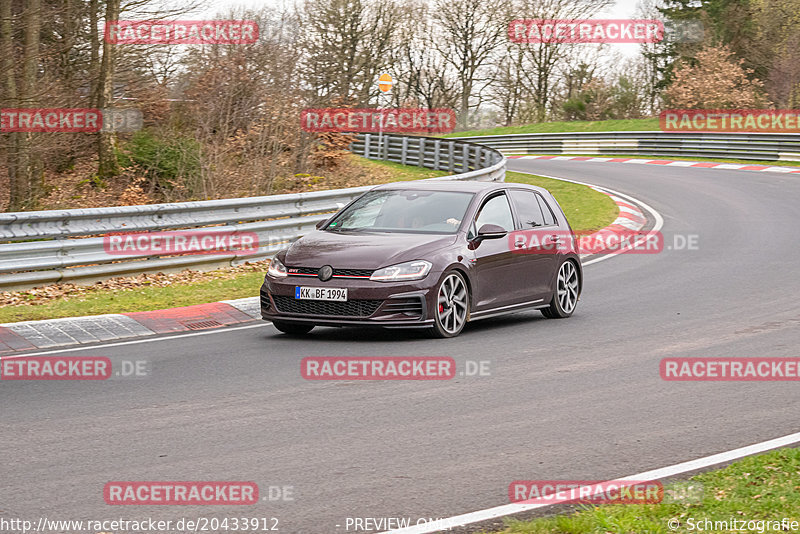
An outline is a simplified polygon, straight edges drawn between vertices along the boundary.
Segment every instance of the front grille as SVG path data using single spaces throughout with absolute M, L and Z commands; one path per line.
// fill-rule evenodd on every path
M 371 276 L 374 271 L 366 269 L 333 269 L 333 278 L 346 278 L 350 277 L 367 278 Z M 304 276 L 317 276 L 319 268 L 298 267 L 288 267 L 289 275 L 291 276 L 295 275 Z
M 372 275 L 374 271 L 373 270 L 359 269 L 334 269 L 334 277 L 340 276 L 341 277 L 368 277 Z
M 270 302 L 269 295 L 266 289 L 263 286 L 260 291 L 260 301 L 262 310 L 268 310 L 271 304 Z
M 294 314 L 322 316 L 357 317 L 369 317 L 374 313 L 383 301 L 381 300 L 351 300 L 346 302 L 307 300 L 301 300 L 290 297 L 273 295 L 273 299 L 278 310 L 283 313 Z
M 386 300 L 382 311 L 389 313 L 401 313 L 413 317 L 421 317 L 423 312 L 423 305 L 421 297 L 410 297 L 408 298 L 398 298 Z

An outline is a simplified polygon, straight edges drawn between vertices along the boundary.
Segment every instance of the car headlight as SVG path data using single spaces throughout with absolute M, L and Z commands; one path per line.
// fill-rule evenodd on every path
M 273 258 L 270 262 L 267 273 L 270 276 L 274 278 L 283 278 L 288 276 L 287 270 L 283 263 L 277 258 Z
M 370 276 L 370 280 L 375 281 L 392 281 L 415 280 L 423 279 L 429 272 L 432 266 L 430 262 L 423 260 L 416 260 L 383 268 L 376 271 Z

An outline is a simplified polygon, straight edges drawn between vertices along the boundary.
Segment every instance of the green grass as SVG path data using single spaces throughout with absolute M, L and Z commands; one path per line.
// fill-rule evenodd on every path
M 568 182 L 521 173 L 508 171 L 506 175 L 506 182 L 524 183 L 546 188 L 552 193 L 561 206 L 574 231 L 588 231 L 597 230 L 611 224 L 618 215 L 618 208 L 610 197 L 585 186 Z
M 263 271 L 225 276 L 223 271 L 216 271 L 220 278 L 196 282 L 175 283 L 166 287 L 143 287 L 124 291 L 108 289 L 99 289 L 80 296 L 66 297 L 33 305 L 0 306 L 0 323 L 114 313 L 144 311 L 200 304 L 224 300 L 257 296 L 264 275 Z M 574 230 L 591 230 L 601 228 L 611 223 L 617 217 L 617 207 L 610 198 L 585 186 L 521 173 L 507 172 L 506 181 L 541 186 L 551 191 L 562 206 Z M 365 161 L 365 165 L 378 165 L 388 167 L 392 172 L 391 177 L 393 181 L 417 179 L 447 174 L 391 163 Z
M 443 137 L 459 137 L 529 133 L 591 132 L 618 131 L 658 131 L 660 127 L 658 118 L 648 118 L 646 119 L 627 119 L 596 121 L 565 121 L 537 123 L 519 126 L 501 127 L 483 130 L 475 130 L 449 133 Z
M 386 170 L 390 172 L 386 177 L 386 181 L 392 182 L 414 180 L 445 176 L 449 174 L 448 172 L 434 170 L 422 167 L 408 165 L 392 162 L 371 160 L 361 157 L 353 158 L 354 163 L 367 169 Z
M 710 533 L 726 531 L 709 528 L 702 531 L 689 528 L 688 520 L 693 519 L 696 525 L 698 521 L 753 520 L 779 521 L 785 517 L 790 521 L 800 521 L 800 449 L 786 448 L 740 460 L 725 468 L 704 473 L 691 478 L 691 485 L 702 487 L 701 496 L 693 505 L 682 502 L 664 502 L 657 504 L 624 504 L 589 507 L 573 513 L 539 518 L 529 521 L 508 520 L 502 534 L 561 534 L 652 533 L 657 534 L 697 532 Z M 671 487 L 681 492 L 689 483 L 684 482 L 666 486 L 665 493 L 669 493 Z M 677 530 L 670 530 L 667 525 L 673 517 L 679 521 Z M 737 532 L 759 532 L 760 527 L 741 529 Z M 783 532 L 775 529 L 762 532 Z
M 779 166 L 800 167 L 800 161 L 773 161 L 751 160 L 743 160 L 720 158 L 688 157 L 630 155 L 618 154 L 597 154 L 593 155 L 581 154 L 534 154 L 520 153 L 518 154 L 507 154 L 511 155 L 525 156 L 534 155 L 567 156 L 593 157 L 614 158 L 645 159 L 657 159 L 683 161 L 714 162 L 721 163 L 730 163 L 752 165 Z

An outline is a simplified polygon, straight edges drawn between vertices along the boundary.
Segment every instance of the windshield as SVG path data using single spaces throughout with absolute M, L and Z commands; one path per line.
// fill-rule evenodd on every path
M 367 193 L 340 213 L 325 229 L 329 231 L 368 231 L 422 233 L 455 233 L 460 225 L 474 194 L 463 192 L 411 190 L 378 190 Z

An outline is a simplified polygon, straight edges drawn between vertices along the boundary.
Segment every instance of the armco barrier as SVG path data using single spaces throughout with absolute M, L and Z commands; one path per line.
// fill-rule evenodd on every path
M 667 157 L 700 157 L 774 161 L 800 161 L 800 134 L 687 132 L 640 131 L 636 132 L 583 132 L 522 134 L 453 138 L 459 140 L 472 141 L 498 150 L 504 154 L 632 155 Z
M 372 186 L 363 187 L 284 195 L 150 205 L 34 212 L 0 213 L 0 290 L 21 289 L 59 282 L 83 282 L 147 272 L 172 271 L 188 268 L 206 269 L 269 257 L 309 230 Z M 451 175 L 436 179 L 504 181 L 506 160 L 498 151 L 471 142 L 389 134 L 359 134 L 350 149 L 355 153 L 373 159 L 379 159 L 450 172 Z M 258 253 L 245 256 L 199 255 L 161 257 L 157 255 L 120 256 L 106 254 L 101 235 L 111 232 L 143 232 L 194 228 L 208 227 L 207 232 L 255 232 L 260 240 Z

